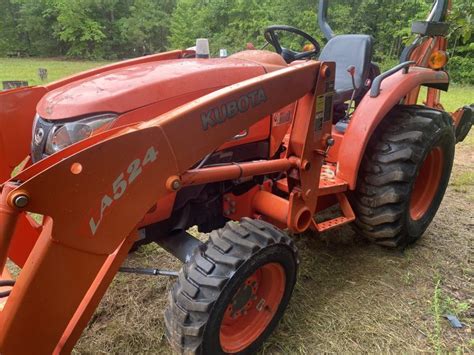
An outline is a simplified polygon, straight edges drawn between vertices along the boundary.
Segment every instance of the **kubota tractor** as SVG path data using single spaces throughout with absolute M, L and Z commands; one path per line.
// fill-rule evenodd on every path
M 167 336 L 175 351 L 200 354 L 249 353 L 256 351 L 273 330 L 287 307 L 297 278 L 298 256 L 294 242 L 286 232 L 323 232 L 352 222 L 359 234 L 383 246 L 403 247 L 419 239 L 433 218 L 442 200 L 450 176 L 456 142 L 464 139 L 471 126 L 471 110 L 465 107 L 452 114 L 445 112 L 439 101 L 439 90 L 448 90 L 449 78 L 445 70 L 448 0 L 437 0 L 427 20 L 412 24 L 417 40 L 404 51 L 399 65 L 383 74 L 372 60 L 373 38 L 368 35 L 334 35 L 326 20 L 328 0 L 320 0 L 319 23 L 328 41 L 323 48 L 311 35 L 289 26 L 270 26 L 265 31 L 265 38 L 276 51 L 246 50 L 224 59 L 198 58 L 193 50 L 178 50 L 117 63 L 46 85 L 13 90 L 0 93 L 0 174 L 2 181 L 0 207 L 0 354 L 41 354 L 70 352 L 131 248 L 154 241 L 184 263 L 170 294 L 165 316 Z M 286 31 L 299 35 L 312 44 L 304 53 L 282 47 L 278 34 Z M 194 225 L 210 237 L 203 243 L 186 232 Z M 7 257 L 22 269 L 14 281 L 5 266 Z M 336 212 L 329 220 L 315 219 L 318 213 L 331 207 Z M 429 88 L 423 105 L 417 105 L 421 85 Z M 152 270 L 125 270 L 155 274 L 175 274 Z

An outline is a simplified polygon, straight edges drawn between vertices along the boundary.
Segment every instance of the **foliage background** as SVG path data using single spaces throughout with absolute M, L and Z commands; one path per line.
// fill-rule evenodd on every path
M 115 59 L 133 57 L 174 48 L 184 48 L 194 45 L 196 38 L 205 37 L 210 39 L 212 53 L 217 53 L 220 48 L 227 48 L 230 53 L 243 49 L 248 41 L 259 47 L 264 44 L 263 29 L 270 24 L 287 24 L 300 28 L 313 35 L 324 45 L 324 39 L 317 26 L 317 0 L 85 0 L 0 0 L 0 56 L 17 56 L 66 57 L 81 59 Z M 410 29 L 412 19 L 426 19 L 432 0 L 331 0 L 329 12 L 330 23 L 336 33 L 365 33 L 373 35 L 376 39 L 375 61 L 381 63 L 383 68 L 395 63 L 405 45 L 413 39 Z M 473 41 L 474 15 L 474 3 L 470 0 L 454 0 L 450 18 L 449 51 L 451 56 L 450 73 L 454 81 L 474 84 L 474 45 Z M 297 49 L 304 44 L 297 38 L 288 38 L 287 43 Z

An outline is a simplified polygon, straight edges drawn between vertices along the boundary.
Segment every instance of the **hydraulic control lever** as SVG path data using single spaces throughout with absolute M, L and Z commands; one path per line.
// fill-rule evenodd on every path
M 352 82 L 353 90 L 349 104 L 346 113 L 346 117 L 345 117 L 349 122 L 350 118 L 349 114 L 353 104 L 356 91 L 359 88 L 356 86 L 355 79 L 355 66 L 351 65 L 346 69 L 349 74 L 351 77 Z
M 358 88 L 356 85 L 355 80 L 355 72 L 356 70 L 354 65 L 349 65 L 346 70 L 349 74 L 351 77 L 353 89 L 350 101 L 347 108 L 346 113 L 343 119 L 336 123 L 336 130 L 340 131 L 341 132 L 345 132 L 350 121 L 350 113 L 354 102 L 355 94 Z

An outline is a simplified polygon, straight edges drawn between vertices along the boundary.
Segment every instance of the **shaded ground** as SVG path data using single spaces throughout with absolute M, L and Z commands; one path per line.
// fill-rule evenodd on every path
M 403 253 L 385 250 L 362 241 L 348 228 L 321 236 L 311 235 L 296 237 L 302 260 L 299 278 L 291 303 L 282 322 L 261 351 L 267 353 L 363 352 L 474 351 L 472 329 L 474 322 L 474 271 L 472 261 L 474 246 L 474 223 L 472 209 L 474 198 L 474 134 L 471 134 L 458 148 L 453 176 L 445 198 L 435 219 L 419 243 Z M 173 279 L 118 275 L 76 347 L 78 353 L 170 353 L 164 334 L 163 312 L 167 301 L 167 293 Z M 146 246 L 128 260 L 128 265 L 178 268 L 179 264 L 157 247 Z M 444 317 L 446 313 L 456 314 L 465 325 L 464 329 L 453 329 Z

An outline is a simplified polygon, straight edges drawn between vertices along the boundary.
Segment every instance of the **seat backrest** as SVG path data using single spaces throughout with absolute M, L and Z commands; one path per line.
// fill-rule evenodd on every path
M 373 37 L 368 35 L 358 35 L 350 34 L 348 35 L 338 35 L 329 40 L 322 50 L 320 55 L 319 60 L 324 61 L 334 61 L 336 64 L 335 88 L 337 101 L 344 101 L 349 99 L 353 90 L 351 77 L 347 70 L 348 67 L 352 65 L 355 67 L 355 82 L 358 89 L 356 93 L 356 97 L 367 89 L 364 86 L 369 74 L 370 67 L 373 53 Z

